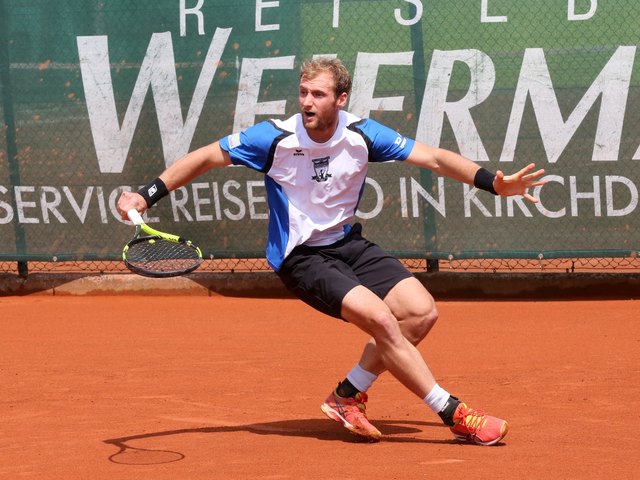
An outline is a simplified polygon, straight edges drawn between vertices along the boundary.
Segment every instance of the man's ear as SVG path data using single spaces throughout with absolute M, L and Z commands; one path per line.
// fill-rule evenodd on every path
M 346 104 L 348 96 L 349 95 L 345 92 L 344 92 L 338 96 L 337 99 L 337 106 L 340 108 L 344 108 Z

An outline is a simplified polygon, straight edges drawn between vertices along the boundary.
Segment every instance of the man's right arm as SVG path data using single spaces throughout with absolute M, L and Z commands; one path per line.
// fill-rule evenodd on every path
M 170 192 L 187 184 L 197 177 L 205 173 L 213 168 L 227 166 L 232 162 L 228 153 L 220 147 L 219 142 L 216 142 L 193 151 L 184 156 L 177 161 L 163 172 L 160 176 Z
M 187 184 L 197 177 L 214 168 L 227 166 L 231 164 L 231 160 L 229 154 L 221 148 L 219 142 L 215 142 L 206 146 L 193 151 L 182 157 L 162 173 L 159 178 L 165 184 L 167 193 Z M 136 192 L 123 192 L 118 201 L 117 208 L 123 219 L 127 219 L 126 212 L 133 208 L 142 213 L 148 208 L 147 202 L 143 196 Z

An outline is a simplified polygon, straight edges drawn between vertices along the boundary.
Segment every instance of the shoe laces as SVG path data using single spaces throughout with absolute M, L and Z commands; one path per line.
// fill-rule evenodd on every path
M 367 394 L 364 392 L 359 392 L 353 397 L 354 401 L 354 402 L 357 407 L 363 414 L 366 413 L 366 407 L 365 403 L 367 402 L 368 398 Z
M 459 419 L 456 423 L 464 427 L 472 433 L 476 433 L 478 431 L 483 428 L 487 421 L 487 417 L 485 413 L 468 407 L 464 404 L 461 404 L 461 407 L 457 416 L 459 416 Z

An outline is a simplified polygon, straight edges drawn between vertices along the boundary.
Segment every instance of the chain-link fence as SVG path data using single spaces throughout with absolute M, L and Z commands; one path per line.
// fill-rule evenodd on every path
M 65 268 L 119 271 L 118 257 L 133 229 L 120 221 L 114 206 L 121 191 L 145 184 L 184 153 L 269 117 L 285 118 L 297 111 L 298 66 L 311 55 L 338 55 L 354 74 L 354 89 L 347 108 L 355 114 L 376 119 L 417 140 L 458 151 L 493 170 L 516 171 L 532 161 L 547 170 L 547 185 L 532 192 L 541 198 L 538 204 L 496 197 L 396 162 L 372 166 L 357 215 L 369 237 L 415 266 L 481 270 L 528 269 L 637 268 L 640 161 L 639 74 L 636 65 L 640 5 L 630 0 L 521 1 L 283 0 L 268 2 L 249 0 L 0 0 L 0 72 L 3 126 L 0 147 L 0 271 L 11 271 L 28 262 L 30 270 L 56 271 Z M 263 254 L 268 216 L 263 177 L 245 168 L 212 171 L 171 195 L 148 213 L 154 227 L 186 234 L 202 246 L 209 269 L 265 269 Z

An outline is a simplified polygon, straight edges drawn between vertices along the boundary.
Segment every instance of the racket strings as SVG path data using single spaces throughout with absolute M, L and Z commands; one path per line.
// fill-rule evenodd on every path
M 194 247 L 187 243 L 178 243 L 158 238 L 151 237 L 143 239 L 130 245 L 126 253 L 126 261 L 135 268 L 156 272 L 171 272 L 194 269 L 200 264 L 201 258 L 198 252 Z

